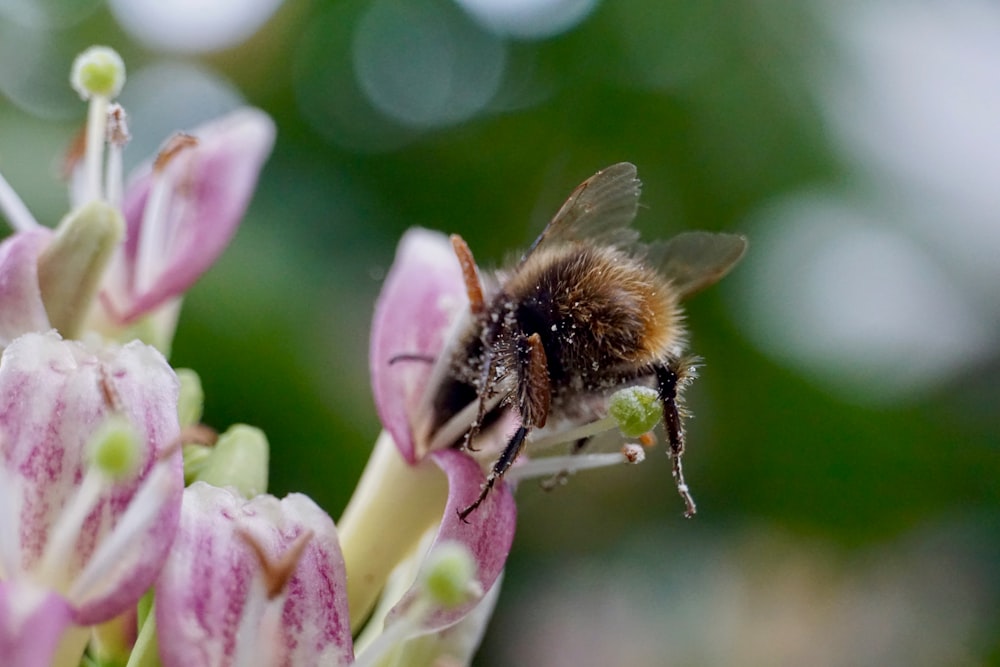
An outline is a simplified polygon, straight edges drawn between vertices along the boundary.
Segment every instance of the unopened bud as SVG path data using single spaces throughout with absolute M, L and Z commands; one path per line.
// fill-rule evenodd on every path
M 94 200 L 74 210 L 60 223 L 55 236 L 40 256 L 38 262 L 38 276 L 43 302 L 51 323 L 66 338 L 77 338 L 85 318 L 97 293 L 101 279 L 112 254 L 124 235 L 125 224 L 120 212 L 105 202 Z
M 176 374 L 180 382 L 180 390 L 178 404 L 178 415 L 181 428 L 198 424 L 202 417 L 204 401 L 204 394 L 201 382 L 197 372 L 191 369 L 181 368 L 176 370 Z
M 192 481 L 203 481 L 218 487 L 233 486 L 246 498 L 252 498 L 267 491 L 269 448 L 267 438 L 261 430 L 247 425 L 234 425 L 221 435 L 210 452 Z

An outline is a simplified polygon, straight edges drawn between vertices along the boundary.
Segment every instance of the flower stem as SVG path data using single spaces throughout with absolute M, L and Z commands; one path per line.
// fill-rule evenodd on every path
M 390 435 L 384 431 L 379 437 L 356 490 L 337 526 L 348 577 L 348 602 L 351 619 L 352 632 L 356 632 L 370 612 L 389 574 L 398 562 L 409 553 L 426 530 L 441 518 L 446 504 L 448 491 L 446 477 L 429 461 L 411 466 L 404 461 Z

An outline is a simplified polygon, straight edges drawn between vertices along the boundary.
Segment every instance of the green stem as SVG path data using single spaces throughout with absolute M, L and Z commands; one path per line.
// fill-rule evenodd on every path
M 346 566 L 348 599 L 352 631 L 356 632 L 370 613 L 391 571 L 413 548 L 425 531 L 441 519 L 447 499 L 448 489 L 446 477 L 431 461 L 410 465 L 403 459 L 390 435 L 384 431 L 379 437 L 354 494 L 337 525 L 340 542 Z

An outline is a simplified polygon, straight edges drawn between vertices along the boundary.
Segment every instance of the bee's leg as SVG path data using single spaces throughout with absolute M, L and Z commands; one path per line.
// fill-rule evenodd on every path
M 485 482 L 479 496 L 473 503 L 458 512 L 459 517 L 463 522 L 483 502 L 493 488 L 497 481 L 501 479 L 523 450 L 530 429 L 522 424 L 510 439 L 499 457 L 494 464 L 492 469 Z
M 551 491 L 567 482 L 569 475 L 568 471 L 564 470 L 550 476 L 540 482 L 540 487 L 545 491 Z M 578 438 L 572 445 L 569 454 L 573 456 L 580 454 L 592 440 L 592 437 Z
M 521 425 L 510 439 L 492 468 L 477 499 L 470 505 L 459 512 L 459 517 L 464 521 L 484 500 L 497 482 L 509 469 L 524 448 L 528 433 L 534 428 L 544 426 L 547 419 L 551 398 L 547 360 L 539 335 L 536 333 L 529 336 L 520 335 L 516 346 L 518 369 L 517 406 L 521 419 Z
M 473 439 L 479 432 L 485 418 L 488 401 L 492 396 L 490 380 L 494 371 L 495 363 L 492 355 L 488 351 L 483 354 L 483 367 L 476 388 L 478 405 L 476 418 L 471 424 L 466 432 L 462 447 L 469 451 L 479 451 L 472 444 Z
M 689 369 L 687 362 L 680 359 L 672 359 L 663 365 L 657 365 L 654 370 L 657 381 L 659 395 L 662 402 L 665 429 L 670 449 L 669 454 L 672 461 L 672 472 L 677 489 L 685 504 L 685 516 L 691 518 L 696 512 L 696 506 L 683 476 L 682 458 L 685 448 L 684 431 L 681 413 L 678 405 L 679 393 L 688 377 Z

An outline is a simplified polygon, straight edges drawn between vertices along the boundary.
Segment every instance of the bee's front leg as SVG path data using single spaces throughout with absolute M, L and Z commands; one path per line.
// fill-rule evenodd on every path
M 516 402 L 521 424 L 495 462 L 477 499 L 457 514 L 463 521 L 483 502 L 498 480 L 500 480 L 520 454 L 526 443 L 527 436 L 533 428 L 544 426 L 547 419 L 551 401 L 551 390 L 549 379 L 547 360 L 539 335 L 535 333 L 530 335 L 521 335 L 516 339 L 515 348 L 517 363 L 517 377 Z

